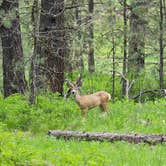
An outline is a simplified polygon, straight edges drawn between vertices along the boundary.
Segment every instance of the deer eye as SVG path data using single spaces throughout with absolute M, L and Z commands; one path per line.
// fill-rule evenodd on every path
M 76 90 L 74 89 L 70 92 L 73 94 L 77 93 L 76 92 Z

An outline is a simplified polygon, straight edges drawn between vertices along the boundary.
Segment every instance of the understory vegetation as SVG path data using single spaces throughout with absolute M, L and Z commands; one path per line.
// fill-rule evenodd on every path
M 157 143 L 150 139 L 144 143 L 137 144 L 120 141 L 109 142 L 105 141 L 88 141 L 76 139 L 59 139 L 47 134 L 49 130 L 63 130 L 89 132 L 106 132 L 127 134 L 131 133 L 138 138 L 134 133 L 145 134 L 161 134 L 163 139 L 166 134 L 166 31 L 166 1 L 144 0 L 89 0 L 85 1 L 73 0 L 0 0 L 0 166 L 166 166 L 166 142 L 161 139 Z M 112 98 L 109 104 L 109 112 L 105 114 L 97 107 L 87 112 L 85 120 L 82 116 L 80 108 L 76 103 L 83 103 L 85 109 L 98 104 L 104 110 L 110 94 Z M 98 91 L 104 91 L 108 92 L 94 94 L 90 97 L 81 97 L 76 93 L 85 94 L 91 94 Z M 62 96 L 70 97 L 67 100 Z M 74 91 L 75 97 L 71 95 Z
M 60 166 L 96 166 L 108 166 L 115 165 L 119 166 L 130 165 L 138 166 L 142 165 L 147 166 L 147 165 L 160 166 L 164 166 L 166 162 L 165 154 L 165 150 L 166 146 L 164 145 L 151 146 L 142 144 L 137 145 L 120 142 L 113 143 L 105 142 L 87 142 L 83 141 L 79 142 L 73 140 L 69 141 L 61 140 L 57 140 L 53 138 L 45 136 L 29 136 L 27 133 L 19 132 L 12 133 L 1 131 L 0 140 L 1 144 L 0 149 L 1 150 L 0 155 L 1 166 L 13 166 L 17 165 L 22 166 L 32 165 L 37 166 L 45 166 L 43 165 L 51 166 L 55 165 Z
M 71 98 L 67 101 L 55 94 L 50 94 L 43 96 L 41 95 L 37 97 L 37 104 L 33 106 L 28 103 L 27 97 L 16 94 L 5 99 L 1 98 L 0 103 L 0 128 L 1 132 L 0 139 L 0 160 L 2 166 L 29 165 L 58 165 L 60 166 L 67 165 L 83 166 L 88 165 L 93 166 L 114 165 L 118 166 L 131 165 L 148 165 L 163 166 L 166 162 L 165 156 L 166 148 L 166 144 L 160 144 L 155 146 L 151 146 L 143 144 L 136 145 L 123 142 L 109 143 L 111 142 L 99 142 L 95 141 L 89 142 L 72 140 L 67 141 L 47 136 L 47 131 L 51 129 L 60 130 L 91 131 L 103 131 L 121 133 L 165 133 L 166 129 L 166 122 L 165 99 L 158 99 L 154 101 L 149 101 L 145 103 L 137 103 L 133 101 L 125 100 L 118 100 L 114 102 L 110 102 L 109 105 L 110 113 L 104 116 L 98 107 L 89 111 L 85 120 L 82 119 L 81 112 L 75 101 Z

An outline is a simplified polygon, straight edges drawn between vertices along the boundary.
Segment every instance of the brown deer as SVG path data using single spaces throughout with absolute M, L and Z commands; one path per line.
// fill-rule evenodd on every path
M 99 106 L 102 111 L 106 113 L 108 112 L 108 102 L 111 98 L 111 95 L 108 93 L 104 91 L 99 91 L 95 93 L 87 95 L 82 95 L 82 97 L 79 93 L 79 88 L 81 87 L 82 83 L 82 81 L 81 76 L 79 76 L 75 84 L 71 83 L 69 80 L 65 80 L 67 81 L 67 87 L 69 88 L 66 94 L 65 95 L 66 100 L 71 94 L 74 94 L 75 100 L 78 105 L 80 108 L 82 112 L 82 115 L 85 119 L 86 113 L 87 111 L 92 108 Z

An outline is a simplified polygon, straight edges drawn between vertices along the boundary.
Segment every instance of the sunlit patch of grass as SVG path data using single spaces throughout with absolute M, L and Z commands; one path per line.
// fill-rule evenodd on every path
M 123 142 L 117 142 L 113 143 L 107 142 L 98 142 L 94 141 L 90 142 L 82 141 L 77 141 L 73 140 L 67 141 L 46 136 L 30 136 L 20 132 L 10 133 L 2 131 L 0 138 L 0 142 L 4 142 L 0 146 L 1 151 L 0 156 L 1 166 L 12 165 L 42 165 L 47 165 L 66 166 L 70 165 L 75 166 L 86 166 L 94 166 L 113 165 L 117 166 L 121 165 L 148 166 L 146 165 L 156 166 L 160 165 L 163 166 L 166 162 L 165 154 L 166 144 L 152 146 L 141 144 L 131 144 Z

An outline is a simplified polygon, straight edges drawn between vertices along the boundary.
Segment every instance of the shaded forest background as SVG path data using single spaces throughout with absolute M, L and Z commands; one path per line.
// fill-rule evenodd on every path
M 117 165 L 145 166 L 150 165 L 154 166 L 165 165 L 166 161 L 165 152 L 166 146 L 165 142 L 166 124 L 166 76 L 166 29 L 166 4 L 165 0 L 0 0 L 0 166 L 20 165 L 71 166 L 84 165 L 90 166 Z M 108 104 L 109 112 L 103 115 L 97 106 L 92 111 L 88 111 L 85 120 L 81 115 L 81 110 L 71 95 L 67 102 L 64 98 L 67 92 L 66 82 L 69 80 L 74 83 L 80 74 L 84 82 L 80 90 L 80 94 L 90 94 L 97 91 L 105 91 L 111 94 L 112 100 Z M 73 131 L 77 132 L 81 131 L 87 136 L 87 132 L 117 133 L 118 138 L 118 142 L 97 141 L 65 140 L 61 138 L 57 139 L 47 135 L 51 130 Z M 132 144 L 127 143 L 121 140 L 128 140 L 131 143 L 131 134 L 136 138 L 135 143 L 140 135 L 143 142 L 139 144 Z M 158 135 L 157 140 L 158 144 L 154 146 L 148 145 L 156 142 L 146 136 L 154 134 Z M 125 139 L 120 136 L 124 135 Z
M 35 98 L 39 93 L 56 92 L 63 96 L 65 92 L 65 79 L 68 78 L 74 80 L 80 72 L 85 81 L 84 86 L 84 93 L 91 93 L 98 90 L 106 90 L 111 93 L 113 98 L 119 99 L 124 97 L 138 100 L 153 99 L 157 97 L 162 97 L 166 95 L 165 88 L 166 84 L 164 79 L 165 75 L 165 35 L 166 13 L 165 0 L 155 1 L 157 0 L 118 0 L 114 1 L 108 0 L 67 0 L 69 1 L 61 0 L 26 0 L 22 1 L 14 0 L 4 0 L 0 2 L 0 22 L 1 44 L 0 50 L 1 56 L 1 78 L 0 82 L 2 94 L 6 97 L 16 93 L 20 93 L 29 94 L 29 101 L 35 104 Z

